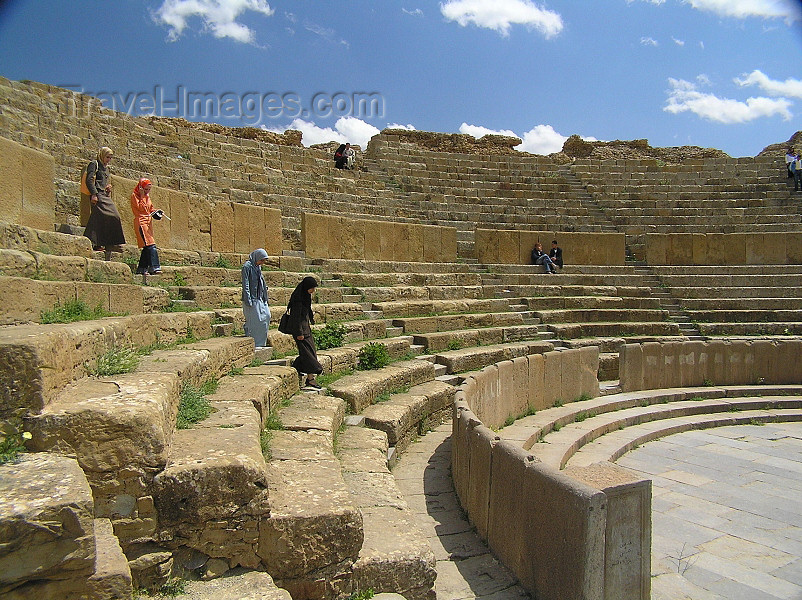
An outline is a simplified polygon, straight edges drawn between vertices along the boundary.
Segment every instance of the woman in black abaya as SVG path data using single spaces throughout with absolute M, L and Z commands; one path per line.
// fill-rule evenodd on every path
M 314 319 L 312 309 L 312 297 L 318 284 L 314 277 L 308 276 L 301 281 L 292 293 L 287 308 L 289 313 L 290 331 L 295 340 L 298 351 L 298 355 L 292 366 L 298 371 L 301 384 L 305 373 L 307 376 L 306 386 L 320 389 L 321 387 L 315 380 L 316 375 L 322 373 L 323 369 L 317 358 L 315 344 L 311 329 Z

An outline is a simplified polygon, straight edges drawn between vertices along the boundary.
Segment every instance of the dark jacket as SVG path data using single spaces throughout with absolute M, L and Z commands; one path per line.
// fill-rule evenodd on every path
M 108 169 L 98 160 L 93 160 L 88 165 L 86 171 L 86 182 L 90 195 L 103 194 L 105 193 L 105 189 L 109 182 L 110 174 Z
M 554 263 L 561 268 L 563 268 L 562 249 L 558 247 L 550 249 L 549 256 Z

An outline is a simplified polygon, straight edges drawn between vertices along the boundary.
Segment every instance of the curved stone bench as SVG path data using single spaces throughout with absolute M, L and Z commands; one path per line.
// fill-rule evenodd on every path
M 516 325 L 500 327 L 489 327 L 478 329 L 461 329 L 432 333 L 416 334 L 412 336 L 414 344 L 422 345 L 428 352 L 443 352 L 455 344 L 457 348 L 480 346 L 489 344 L 493 345 L 526 340 L 536 340 L 545 336 L 551 337 L 551 333 L 543 333 L 538 325 Z
M 761 424 L 779 422 L 802 422 L 802 399 L 797 398 L 796 402 L 779 400 L 764 397 L 761 401 L 750 404 L 764 404 L 763 408 L 752 410 L 744 409 L 734 413 L 718 413 L 699 415 L 691 415 L 665 419 L 640 424 L 618 431 L 614 431 L 584 446 L 571 456 L 567 462 L 566 469 L 582 467 L 602 461 L 614 461 L 624 454 L 644 443 L 667 436 L 693 430 L 738 425 Z M 782 408 L 785 404 L 795 408 Z M 745 407 L 751 403 L 744 402 Z
M 625 336 L 675 336 L 682 335 L 678 323 L 666 321 L 655 321 L 653 322 L 595 322 L 573 323 L 551 323 L 546 326 L 561 338 L 579 338 Z
M 394 317 L 398 318 L 423 316 L 435 313 L 443 315 L 447 314 L 499 312 L 511 311 L 509 300 L 498 298 L 466 298 L 451 300 L 403 300 L 380 302 L 373 303 L 372 309 L 381 311 L 384 316 L 389 318 Z
M 366 302 L 376 303 L 393 301 L 452 300 L 475 299 L 486 297 L 483 293 L 484 286 L 479 285 L 469 286 L 455 285 L 457 286 L 410 286 L 364 287 L 355 288 L 363 296 Z
M 463 329 L 519 325 L 524 324 L 522 313 L 506 311 L 508 312 L 468 314 L 439 315 L 428 317 L 410 317 L 391 320 L 394 326 L 403 327 L 405 334 L 418 333 L 430 333 Z
M 344 399 L 354 413 L 359 414 L 367 407 L 375 403 L 377 397 L 385 393 L 389 393 L 430 381 L 434 379 L 435 373 L 434 365 L 428 361 L 418 360 L 410 360 L 393 363 L 381 369 L 368 371 L 359 371 L 351 375 L 346 376 L 330 384 L 329 389 L 332 395 Z

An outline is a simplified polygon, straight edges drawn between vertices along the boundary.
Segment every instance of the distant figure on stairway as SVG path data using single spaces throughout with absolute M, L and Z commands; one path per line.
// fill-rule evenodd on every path
M 547 273 L 556 274 L 556 270 L 554 264 L 548 254 L 544 253 L 541 242 L 537 242 L 531 253 L 532 265 L 540 265 L 544 267 Z
M 312 297 L 318 284 L 314 277 L 308 276 L 301 281 L 291 295 L 287 307 L 290 317 L 290 331 L 294 338 L 299 353 L 292 365 L 298 372 L 301 386 L 303 387 L 303 379 L 306 374 L 306 386 L 318 389 L 322 388 L 316 381 L 316 375 L 324 371 L 316 356 L 316 348 L 311 328 L 314 323 L 312 307 Z
M 92 161 L 82 170 L 81 179 L 81 222 L 85 227 L 84 235 L 90 239 L 94 250 L 105 250 L 105 261 L 110 260 L 112 252 L 122 252 L 121 246 L 125 241 L 120 215 L 110 195 L 112 191 L 108 166 L 113 156 L 113 151 L 107 147 L 101 147 L 96 159 Z
M 786 151 L 785 159 L 787 170 L 787 177 L 790 178 L 794 177 L 794 170 L 795 162 L 800 158 L 796 154 L 794 148 L 790 147 Z
M 339 169 L 352 169 L 355 161 L 355 151 L 351 148 L 350 143 L 346 143 L 340 145 L 335 152 L 334 158 L 335 162 L 335 167 Z
M 131 207 L 134 217 L 134 225 L 138 247 L 142 249 L 136 273 L 144 276 L 162 273 L 153 232 L 153 219 L 160 220 L 164 215 L 163 211 L 155 209 L 150 199 L 149 193 L 152 187 L 151 181 L 145 178 L 141 178 L 134 189 L 130 199 Z
M 263 276 L 261 266 L 267 262 L 268 254 L 264 249 L 260 248 L 253 251 L 243 266 L 241 271 L 243 312 L 245 317 L 244 329 L 246 335 L 253 338 L 256 347 L 263 347 L 267 346 L 268 331 L 271 315 L 268 303 L 267 287 Z
M 563 267 L 562 249 L 558 245 L 557 240 L 553 240 L 551 249 L 549 253 L 549 257 L 553 263 L 557 265 L 561 270 Z

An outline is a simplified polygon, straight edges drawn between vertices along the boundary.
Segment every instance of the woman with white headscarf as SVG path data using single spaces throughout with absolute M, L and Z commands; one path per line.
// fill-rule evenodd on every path
M 264 280 L 261 268 L 267 261 L 268 255 L 264 249 L 260 248 L 252 252 L 242 268 L 242 295 L 243 311 L 245 318 L 244 330 L 246 335 L 253 338 L 256 347 L 266 347 L 268 329 L 271 316 L 268 304 L 267 287 Z

